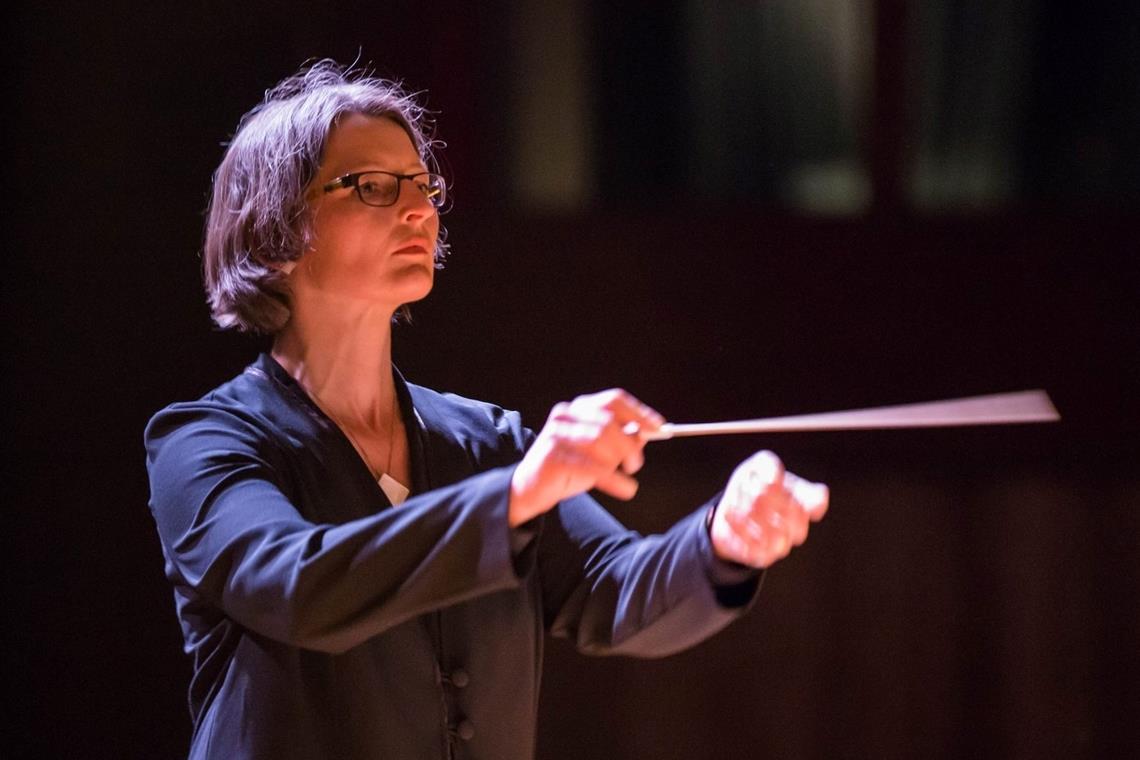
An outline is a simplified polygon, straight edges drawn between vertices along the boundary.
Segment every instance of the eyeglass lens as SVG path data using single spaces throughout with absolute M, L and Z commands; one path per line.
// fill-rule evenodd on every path
M 387 206 L 396 203 L 400 190 L 401 178 L 391 174 L 380 172 L 366 172 L 359 175 L 357 182 L 357 187 L 361 200 L 368 205 Z M 424 173 L 409 179 L 428 199 L 431 204 L 437 208 L 442 206 L 446 197 L 446 186 L 442 177 L 436 174 Z

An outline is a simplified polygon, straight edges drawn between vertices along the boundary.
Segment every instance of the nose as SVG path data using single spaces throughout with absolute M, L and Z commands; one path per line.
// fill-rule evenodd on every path
M 401 183 L 407 182 L 406 186 L 402 184 L 398 198 L 400 205 L 401 216 L 409 221 L 416 220 L 421 220 L 437 213 L 437 209 L 416 182 L 409 178 L 402 178 Z

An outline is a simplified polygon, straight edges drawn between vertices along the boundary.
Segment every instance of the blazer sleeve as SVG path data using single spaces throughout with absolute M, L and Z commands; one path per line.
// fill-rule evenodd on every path
M 543 580 L 544 620 L 551 633 L 573 640 L 580 651 L 591 654 L 616 654 L 659 658 L 685 649 L 716 633 L 751 607 L 759 590 L 762 572 L 715 558 L 705 521 L 712 501 L 686 517 L 663 534 L 644 536 L 626 529 L 587 494 L 567 500 L 546 516 L 537 561 Z
M 409 498 L 401 507 L 343 524 L 316 524 L 303 518 L 281 488 L 281 458 L 275 444 L 258 425 L 232 410 L 200 404 L 169 407 L 152 420 L 145 434 L 151 492 L 151 504 L 172 581 L 189 589 L 192 596 L 261 635 L 299 647 L 341 653 L 386 629 L 422 613 L 521 583 L 512 558 L 507 521 L 510 467 L 493 468 L 451 485 Z

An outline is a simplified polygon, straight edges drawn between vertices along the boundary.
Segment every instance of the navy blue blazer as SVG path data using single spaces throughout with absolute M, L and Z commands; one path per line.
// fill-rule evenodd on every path
M 153 511 L 193 672 L 188 698 L 194 727 L 190 758 L 437 760 L 456 757 L 522 760 L 533 756 L 544 632 L 571 638 L 583 653 L 658 657 L 684 649 L 724 627 L 752 603 L 760 574 L 714 558 L 700 508 L 663 535 L 641 536 L 624 528 L 588 495 L 572 498 L 520 529 L 507 527 L 510 474 L 533 437 L 515 412 L 409 384 L 396 374 L 400 409 L 408 428 L 413 474 L 412 497 L 394 509 L 347 438 L 273 359 L 264 354 L 241 374 L 195 402 L 173 404 L 155 415 L 144 433 Z

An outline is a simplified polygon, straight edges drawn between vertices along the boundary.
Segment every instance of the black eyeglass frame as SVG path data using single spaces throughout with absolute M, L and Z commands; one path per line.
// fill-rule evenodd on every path
M 412 181 L 438 211 L 446 201 L 446 179 L 438 173 L 426 171 L 413 174 L 401 174 L 380 170 L 368 170 L 343 175 L 326 183 L 322 189 L 325 194 L 344 188 L 353 188 L 359 200 L 366 205 L 373 207 L 389 207 L 398 202 L 403 180 Z M 380 174 L 395 178 L 397 182 L 395 195 L 390 203 L 379 204 L 366 201 L 360 187 L 360 177 L 370 174 Z M 438 187 L 434 193 L 427 183 L 417 183 L 416 177 L 438 178 Z

